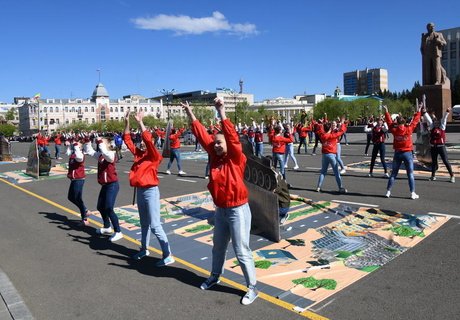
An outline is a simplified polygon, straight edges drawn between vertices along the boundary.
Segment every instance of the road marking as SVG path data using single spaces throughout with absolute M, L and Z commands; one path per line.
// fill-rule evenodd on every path
M 77 217 L 81 217 L 80 213 L 65 207 L 55 202 L 37 194 L 14 184 L 0 177 L 0 181 L 14 188 L 64 211 Z M 280 300 L 263 292 L 259 292 L 259 297 L 271 303 L 288 310 L 293 311 L 295 307 L 293 304 Z M 211 274 L 209 271 L 180 258 L 176 256 L 174 257 L 176 262 L 207 276 Z M 246 286 L 221 276 L 220 278 L 221 282 L 240 290 L 246 293 L 247 289 Z M 327 320 L 329 319 L 313 312 L 307 310 L 300 313 L 301 316 L 313 320 Z M 141 245 L 141 243 L 128 235 L 123 235 L 123 239 L 137 245 Z M 103 227 L 103 224 L 88 217 L 89 222 L 99 227 Z M 162 251 L 149 246 L 149 250 L 156 253 L 161 256 L 162 255 Z
M 208 259 L 208 257 L 201 257 L 203 258 L 199 259 L 203 261 Z
M 316 309 L 309 309 L 315 312 L 317 312 L 329 305 L 335 301 L 335 298 L 330 301 L 326 303 L 322 306 Z
M 358 205 L 366 207 L 373 207 L 375 208 L 380 206 L 378 205 L 368 204 L 364 203 L 352 202 L 337 200 L 331 200 L 334 202 L 347 204 L 351 204 Z
M 188 182 L 195 183 L 198 181 L 185 179 L 178 178 L 175 180 L 180 181 Z
M 432 212 L 428 212 L 428 214 L 432 215 L 443 216 L 455 219 L 460 219 L 460 216 L 451 215 L 447 214 Z

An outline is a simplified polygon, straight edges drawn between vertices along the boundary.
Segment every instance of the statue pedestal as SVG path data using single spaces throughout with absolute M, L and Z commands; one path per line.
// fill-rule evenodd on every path
M 422 98 L 424 93 L 426 97 L 426 106 L 428 112 L 434 111 L 438 119 L 441 119 L 446 109 L 452 107 L 451 92 L 449 83 L 442 85 L 425 85 L 420 87 L 419 92 L 420 94 L 419 101 L 421 101 L 421 96 Z M 447 121 L 452 122 L 451 113 Z

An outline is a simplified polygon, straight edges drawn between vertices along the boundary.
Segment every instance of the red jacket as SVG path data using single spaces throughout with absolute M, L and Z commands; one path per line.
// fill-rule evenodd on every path
M 284 154 L 285 152 L 285 148 L 286 144 L 293 142 L 293 138 L 291 134 L 289 139 L 281 135 L 273 135 L 271 142 L 273 147 L 272 150 L 273 153 L 280 153 Z
M 57 134 L 54 139 L 54 141 L 56 145 L 60 145 L 62 144 L 61 139 L 61 135 L 59 134 Z
M 77 146 L 75 146 L 76 152 L 74 152 L 69 156 L 68 171 L 67 177 L 72 180 L 78 180 L 85 179 L 86 176 L 85 171 L 85 157 L 81 152 L 80 148 Z M 77 160 L 78 156 L 82 157 L 81 161 Z
M 329 153 L 336 154 L 337 152 L 337 147 L 338 139 L 346 130 L 346 126 L 347 125 L 343 124 L 337 132 L 333 132 L 327 133 L 323 131 L 323 127 L 321 126 L 318 130 L 318 134 L 320 135 L 320 139 L 322 144 L 322 154 L 331 154 Z
M 412 122 L 408 125 L 394 125 L 390 115 L 387 111 L 385 114 L 385 120 L 388 125 L 390 132 L 394 135 L 393 142 L 393 150 L 403 152 L 412 151 L 413 147 L 412 134 L 420 120 L 421 115 L 420 112 L 416 112 L 413 117 Z
M 180 138 L 184 130 L 183 128 L 181 129 L 180 129 L 174 134 L 170 134 L 169 138 L 170 140 L 170 147 L 171 149 L 175 149 L 180 148 Z
M 142 132 L 142 138 L 146 146 L 146 150 L 143 151 L 138 148 L 136 148 L 131 138 L 130 134 L 124 134 L 123 139 L 127 147 L 134 155 L 134 163 L 129 174 L 129 179 L 131 187 L 136 187 L 147 188 L 159 185 L 159 180 L 157 174 L 159 166 L 163 158 L 154 145 L 152 141 L 152 135 L 148 130 Z
M 222 122 L 222 132 L 225 137 L 227 145 L 227 153 L 222 156 L 218 156 L 214 149 L 214 137 L 208 134 L 205 127 L 196 119 L 192 124 L 192 129 L 194 134 L 200 143 L 208 153 L 210 158 L 210 179 L 208 184 L 208 188 L 213 198 L 214 203 L 217 207 L 224 208 L 239 206 L 248 202 L 248 192 L 244 182 L 244 174 L 246 163 L 246 157 L 243 153 L 239 137 L 231 121 L 227 119 Z

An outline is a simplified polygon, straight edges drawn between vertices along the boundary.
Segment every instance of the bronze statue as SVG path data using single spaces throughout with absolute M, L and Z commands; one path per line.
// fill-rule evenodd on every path
M 434 23 L 428 23 L 426 27 L 428 32 L 422 34 L 421 43 L 422 63 L 423 81 L 423 85 L 440 85 L 445 83 L 447 79 L 445 71 L 441 64 L 442 51 L 442 47 L 447 44 L 442 34 L 434 31 Z

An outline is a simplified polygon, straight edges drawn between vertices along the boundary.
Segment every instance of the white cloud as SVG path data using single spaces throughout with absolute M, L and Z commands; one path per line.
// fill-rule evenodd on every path
M 151 30 L 169 30 L 174 31 L 176 35 L 193 34 L 197 35 L 209 32 L 226 32 L 235 35 L 244 36 L 257 35 L 258 33 L 256 25 L 248 23 L 241 24 L 239 23 L 233 24 L 228 21 L 222 13 L 215 11 L 210 17 L 194 18 L 189 16 L 181 15 L 178 16 L 161 14 L 153 17 L 145 18 L 137 18 L 132 20 L 136 27 L 140 29 Z

